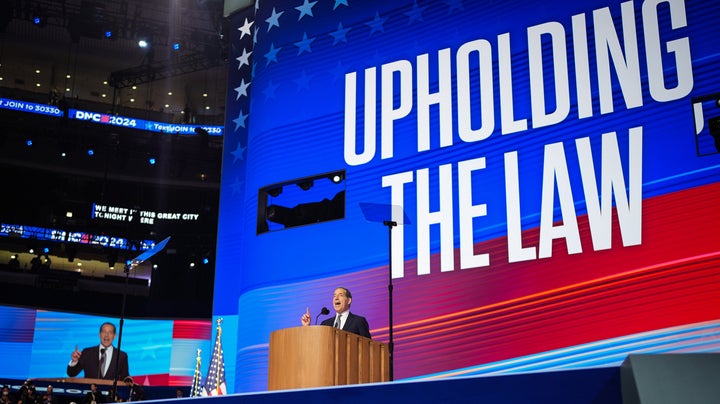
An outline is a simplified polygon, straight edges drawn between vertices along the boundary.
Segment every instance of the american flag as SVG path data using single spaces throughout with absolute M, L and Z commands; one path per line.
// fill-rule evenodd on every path
M 201 391 L 202 389 L 201 363 L 201 349 L 197 349 L 196 365 L 194 373 L 190 395 L 190 397 L 198 397 L 202 395 Z
M 224 359 L 221 340 L 222 332 L 221 326 L 222 318 L 216 319 L 217 325 L 217 334 L 213 350 L 204 388 L 206 394 L 210 396 L 224 395 L 227 394 L 226 388 Z

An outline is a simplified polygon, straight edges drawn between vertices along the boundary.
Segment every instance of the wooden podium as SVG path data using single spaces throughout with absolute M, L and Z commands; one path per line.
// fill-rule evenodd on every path
M 269 347 L 268 390 L 276 390 L 328 386 L 389 381 L 389 353 L 387 345 L 361 336 L 328 326 L 300 326 L 271 332 Z

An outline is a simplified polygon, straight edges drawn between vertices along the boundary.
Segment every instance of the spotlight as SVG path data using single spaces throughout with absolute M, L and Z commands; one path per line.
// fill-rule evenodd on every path
M 344 173 L 335 173 L 330 175 L 330 180 L 334 183 L 340 183 L 344 178 Z
M 266 209 L 266 220 L 276 223 L 281 224 L 287 227 L 295 225 L 295 219 L 293 209 L 278 205 L 269 205 Z
M 202 261 L 203 264 L 206 265 L 209 263 L 209 259 L 207 258 L 203 258 Z
M 312 180 L 306 180 L 301 182 L 300 181 L 297 185 L 303 190 L 306 191 L 313 187 L 314 183 L 314 181 Z
M 157 161 L 156 162 L 156 158 L 152 157 L 149 157 L 148 160 L 148 164 L 151 165 L 155 165 Z
M 26 141 L 26 145 L 29 147 L 33 146 L 33 140 L 31 139 L 27 139 Z
M 109 39 L 113 37 L 113 32 L 109 30 L 106 30 L 104 34 L 105 38 L 108 38 Z
M 46 13 L 45 13 L 43 8 L 41 7 L 36 6 L 32 8 L 31 19 L 33 23 L 33 24 L 39 27 L 43 27 L 46 25 L 47 21 Z
M 47 255 L 50 251 L 51 250 L 47 247 L 44 247 L 43 249 L 43 253 Z
M 145 48 L 149 47 L 149 42 L 145 39 L 139 39 L 137 43 L 140 48 Z
M 92 149 L 88 149 L 87 152 L 88 156 L 93 156 L 94 154 L 94 150 Z
M 172 47 L 174 51 L 179 51 L 181 48 L 181 44 L 178 42 L 174 42 L 176 43 L 173 43 Z
M 274 197 L 276 197 L 280 195 L 282 193 L 283 189 L 282 187 L 277 187 L 279 188 L 274 188 L 267 191 L 268 194 Z
M 34 13 L 32 18 L 33 24 L 41 28 L 45 26 L 47 22 L 45 16 L 39 13 Z
M 190 269 L 191 267 L 191 269 L 195 267 L 195 263 L 194 262 L 190 262 L 189 267 Z

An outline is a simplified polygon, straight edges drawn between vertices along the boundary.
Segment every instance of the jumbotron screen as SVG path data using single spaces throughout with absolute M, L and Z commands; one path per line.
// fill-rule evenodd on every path
M 297 0 L 264 2 L 232 16 L 232 33 L 213 316 L 224 318 L 228 391 L 236 392 L 267 390 L 268 341 L 271 331 L 298 325 L 307 307 L 315 320 L 323 306 L 330 307 L 334 287 L 347 287 L 353 294 L 351 312 L 367 317 L 373 338 L 388 343 L 392 319 L 395 379 L 417 379 L 620 365 L 629 352 L 719 352 L 720 312 L 720 211 L 716 207 L 720 194 L 720 47 L 720 3 L 676 0 L 614 1 L 541 1 Z M 262 226 L 268 214 L 274 184 L 299 185 L 307 178 L 344 171 L 344 211 L 342 218 L 282 227 Z M 399 222 L 390 228 L 382 219 Z
M 0 378 L 23 380 L 30 378 L 43 378 L 60 379 L 68 377 L 66 371 L 73 351 L 100 344 L 99 331 L 102 324 L 108 321 L 116 326 L 115 348 L 121 343 L 121 350 L 127 353 L 130 374 L 145 386 L 191 386 L 200 349 L 201 375 L 206 374 L 211 355 L 213 326 L 209 320 L 136 319 L 123 318 L 122 338 L 120 342 L 120 318 L 6 306 L 0 306 L 0 346 L 6 366 L 0 367 Z M 96 377 L 81 373 L 78 377 Z

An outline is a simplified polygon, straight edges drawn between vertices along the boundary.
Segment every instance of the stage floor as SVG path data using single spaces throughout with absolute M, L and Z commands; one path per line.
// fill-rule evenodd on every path
M 358 385 L 239 394 L 218 397 L 188 398 L 188 400 L 213 400 L 212 404 L 221 404 L 292 403 L 329 403 L 356 404 L 401 403 L 526 403 L 618 404 L 622 402 L 620 367 L 609 367 L 564 371 L 531 373 L 495 376 L 478 376 L 474 377 L 418 381 L 399 381 Z

